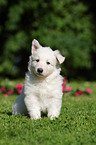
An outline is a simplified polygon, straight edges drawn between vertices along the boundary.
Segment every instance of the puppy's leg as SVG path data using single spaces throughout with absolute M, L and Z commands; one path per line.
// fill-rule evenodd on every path
M 27 115 L 28 114 L 26 108 L 25 104 L 24 103 L 24 96 L 25 98 L 24 91 L 24 87 L 21 94 L 18 98 L 17 98 L 12 107 L 12 115 L 19 115 L 19 114 L 23 115 Z
M 36 119 L 34 120 L 39 119 L 41 118 L 41 112 L 38 100 L 34 97 L 30 96 L 26 96 L 28 97 L 25 97 L 24 101 L 26 106 L 31 119 Z
M 50 117 L 50 120 L 54 120 L 56 118 L 54 117 L 59 117 L 60 113 L 60 112 L 62 101 L 61 99 L 52 99 L 51 102 L 50 106 L 49 104 L 48 113 L 48 117 Z

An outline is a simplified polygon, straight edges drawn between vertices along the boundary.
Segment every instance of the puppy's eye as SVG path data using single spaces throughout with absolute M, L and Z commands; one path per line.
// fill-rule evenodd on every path
M 39 62 L 39 59 L 37 59 L 36 62 Z
M 48 66 L 50 63 L 51 62 L 47 62 Z

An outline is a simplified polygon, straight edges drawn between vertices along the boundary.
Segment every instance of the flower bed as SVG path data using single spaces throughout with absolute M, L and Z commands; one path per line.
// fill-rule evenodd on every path
M 62 87 L 63 94 L 64 93 L 70 92 L 70 95 L 73 96 L 79 97 L 80 96 L 84 96 L 86 93 L 88 95 L 92 93 L 92 89 L 88 88 L 85 90 L 78 89 L 74 90 L 73 89 L 72 87 L 67 87 L 67 80 L 64 76 Z
M 9 86 L 4 87 L 3 85 L 0 89 L 0 93 L 4 94 L 4 97 L 8 97 L 9 95 L 16 94 L 21 94 L 23 88 L 23 84 L 17 84 L 16 87 L 11 89 Z
M 66 77 L 64 77 L 62 87 L 62 92 L 65 93 L 70 92 L 70 95 L 73 96 L 79 97 L 80 96 L 84 96 L 86 94 L 91 94 L 92 93 L 92 89 L 88 88 L 86 90 L 76 89 L 78 90 L 73 90 L 73 88 L 72 87 L 68 87 L 67 85 L 67 81 Z M 18 95 L 21 94 L 23 88 L 23 84 L 17 84 L 16 87 L 13 88 L 7 84 L 6 86 L 1 86 L 0 89 L 0 93 L 4 94 L 4 97 L 8 97 L 9 95 L 18 94 Z

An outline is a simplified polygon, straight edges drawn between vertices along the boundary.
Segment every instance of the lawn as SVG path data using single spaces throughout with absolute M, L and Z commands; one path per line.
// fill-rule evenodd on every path
M 65 93 L 63 97 L 62 107 L 60 117 L 55 120 L 52 121 L 48 118 L 43 116 L 41 120 L 29 120 L 31 119 L 25 116 L 12 116 L 11 113 L 12 109 L 12 105 L 17 97 L 19 96 L 15 95 L 14 95 L 7 97 L 2 96 L 4 95 L 0 95 L 0 145 L 54 145 L 52 144 L 61 145 L 95 145 L 96 143 L 96 83 L 94 82 L 75 82 L 71 82 L 67 84 L 72 87 L 75 91 L 78 87 L 83 89 L 90 88 L 93 90 L 93 93 L 89 95 L 86 95 L 78 97 L 70 96 L 70 94 L 69 93 Z M 13 85 L 17 83 L 12 81 Z

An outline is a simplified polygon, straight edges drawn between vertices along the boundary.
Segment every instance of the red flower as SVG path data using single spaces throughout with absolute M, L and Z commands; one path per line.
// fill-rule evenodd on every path
M 12 95 L 14 93 L 14 89 L 13 91 L 12 89 L 8 91 L 8 95 Z
M 75 94 L 75 96 L 85 95 L 84 94 L 84 92 L 82 90 L 78 90 Z
M 66 88 L 66 87 L 63 83 L 62 86 L 62 90 L 63 94 L 64 92 Z
M 63 83 L 64 84 L 68 83 L 67 82 L 66 76 L 65 78 L 64 76 Z
M 84 95 L 84 92 L 81 90 L 78 91 L 80 95 Z
M 8 94 L 6 93 L 5 92 L 4 97 L 8 97 Z
M 2 87 L 0 90 L 1 92 L 6 93 L 8 91 L 4 88 L 6 87 Z
M 62 90 L 63 94 L 65 92 L 67 80 L 66 81 L 66 77 L 63 78 Z
M 86 92 L 89 94 L 92 93 L 92 89 L 88 88 L 87 90 L 86 88 Z
M 76 91 L 75 96 L 80 96 L 79 92 L 77 92 Z
M 17 92 L 20 94 L 21 94 L 23 88 L 23 84 L 17 84 L 16 87 Z

